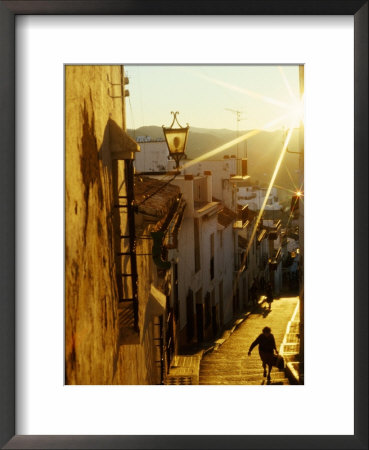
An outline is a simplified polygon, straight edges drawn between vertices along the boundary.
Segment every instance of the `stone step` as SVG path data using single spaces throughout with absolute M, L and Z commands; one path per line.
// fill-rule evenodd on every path
M 245 371 L 252 370 L 262 370 L 262 364 L 258 362 L 257 364 L 234 363 L 230 363 L 226 364 L 227 363 L 209 364 L 201 364 L 200 366 L 200 370 L 241 370 Z M 279 370 L 275 367 L 273 367 L 274 372 Z
M 263 374 L 263 369 L 261 368 L 257 368 L 250 370 L 242 370 L 238 368 L 226 369 L 222 370 L 218 368 L 214 368 L 212 369 L 204 370 L 200 370 L 200 375 L 212 375 L 216 376 L 221 375 L 239 375 L 248 376 L 258 375 L 258 373 L 261 377 Z M 275 370 L 271 372 L 274 374 L 280 373 L 284 376 L 284 372 L 280 372 L 276 370 Z
M 260 360 L 260 359 L 259 355 L 253 355 L 250 357 L 247 356 L 247 353 L 239 352 L 232 352 L 228 351 L 223 353 L 215 352 L 211 353 L 207 355 L 202 358 L 202 361 L 226 360 L 230 360 L 228 361 L 235 360 Z
M 204 375 L 200 374 L 199 380 L 205 379 L 210 379 L 215 380 L 219 378 L 220 379 L 244 380 L 255 380 L 255 381 L 264 379 L 263 375 L 259 373 L 260 374 L 227 374 L 221 375 L 217 374 L 209 375 Z M 278 374 L 280 373 L 275 374 L 274 375 L 272 371 L 271 377 L 272 379 L 277 380 L 285 379 L 287 377 L 283 374 Z
M 210 362 L 211 361 L 203 362 L 203 360 L 200 364 L 201 367 L 213 367 L 218 366 L 233 367 L 231 366 L 237 367 L 241 367 L 245 369 L 249 367 L 262 367 L 262 361 L 258 359 L 259 360 L 236 360 L 232 361 L 228 360 L 221 360 Z
M 247 371 L 236 371 L 238 370 L 231 371 L 209 370 L 210 371 L 201 370 L 200 372 L 200 376 L 224 376 L 231 375 L 237 376 L 252 377 L 256 376 L 263 377 L 263 372 L 262 368 L 257 370 Z M 275 371 L 271 371 L 272 375 L 285 377 L 285 373 L 283 372 Z
M 253 357 L 247 358 L 248 357 L 237 355 L 239 356 L 236 356 L 228 355 L 224 357 L 204 358 L 202 359 L 201 363 L 206 364 L 211 364 L 225 362 L 231 363 L 232 362 L 246 362 L 250 363 L 252 362 L 256 363 L 257 362 L 261 363 L 261 362 L 260 358 L 251 358 Z
M 223 364 L 242 364 L 246 365 L 253 364 L 260 364 L 261 366 L 262 362 L 259 357 L 247 357 L 242 356 L 244 357 L 235 357 L 227 358 L 229 357 L 202 359 L 200 364 L 204 365 L 219 364 L 225 363 Z
M 263 371 L 245 372 L 219 372 L 215 371 L 213 372 L 200 372 L 199 376 L 202 377 L 213 377 L 211 378 L 220 377 L 227 377 L 252 378 L 263 378 Z M 286 376 L 284 372 L 279 372 L 275 371 L 275 372 L 271 371 L 271 377 L 278 378 L 286 378 Z
M 245 369 L 249 367 L 262 367 L 262 361 L 258 359 L 259 360 L 236 360 L 232 361 L 228 360 L 220 360 L 212 362 L 208 361 L 206 362 L 202 361 L 200 364 L 201 367 L 210 367 L 221 366 L 230 367 L 234 366 L 237 367 L 241 367 Z
M 248 348 L 242 348 L 239 346 L 230 347 L 225 344 L 217 350 L 214 350 L 206 354 L 203 358 L 204 360 L 208 359 L 212 359 L 218 357 L 222 358 L 227 357 L 245 358 L 249 358 L 248 355 Z M 252 358 L 259 357 L 259 353 L 254 351 L 251 356 Z
M 203 358 L 201 361 L 205 363 L 224 362 L 238 362 L 253 363 L 257 363 L 255 362 L 261 363 L 261 358 L 257 355 L 249 357 L 246 355 L 242 354 L 238 354 L 230 355 L 228 353 L 224 355 L 214 355 L 213 357 L 209 358 Z
M 233 375 L 200 375 L 199 380 L 215 380 L 219 379 L 220 380 L 224 379 L 241 380 L 257 381 L 259 380 L 261 381 L 265 379 L 266 380 L 267 379 L 262 376 L 264 375 L 253 375 L 249 376 L 245 375 L 237 375 L 231 374 Z M 272 373 L 271 378 L 273 380 L 283 380 L 288 378 L 286 376 L 282 376 L 274 375 Z
M 243 375 L 237 375 L 231 374 L 229 375 L 200 375 L 199 380 L 205 380 L 203 379 L 213 380 L 220 379 L 245 380 L 255 381 L 260 380 L 264 380 L 264 379 L 263 375 L 249 375 L 251 376 Z M 286 376 L 282 376 L 274 375 L 272 373 L 271 378 L 273 380 L 282 380 L 286 378 Z
M 204 380 L 200 380 L 199 384 L 202 385 L 287 385 L 285 386 L 290 385 L 290 384 L 288 379 L 282 379 L 274 380 L 272 378 L 269 384 L 266 379 L 260 380 L 256 380 L 258 381 L 252 380 L 242 381 L 238 380 L 237 382 L 226 380 L 217 379 L 215 380 L 210 380 L 206 379 Z
M 261 367 L 260 369 L 247 371 L 241 370 L 220 370 L 216 369 L 212 370 L 202 370 L 199 372 L 200 376 L 225 376 L 229 375 L 242 376 L 258 376 L 263 377 L 263 370 Z M 276 375 L 278 374 L 285 377 L 285 373 L 276 370 L 271 372 L 272 374 Z
M 232 333 L 228 333 L 229 336 L 227 340 L 217 340 L 215 348 L 204 355 L 200 365 L 199 383 L 205 385 L 280 385 L 288 385 L 290 384 L 283 370 L 281 371 L 274 367 L 271 374 L 271 381 L 269 382 L 263 376 L 262 362 L 260 360 L 258 349 L 254 349 L 250 358 L 247 354 L 250 345 L 261 331 L 265 323 L 264 317 L 257 312 L 250 314 L 245 322 L 241 323 L 237 329 Z M 273 304 L 272 312 L 268 317 L 268 324 L 272 329 L 279 350 L 284 337 L 287 325 L 295 308 L 297 300 L 292 299 L 283 298 Z M 290 332 L 295 332 L 290 326 Z

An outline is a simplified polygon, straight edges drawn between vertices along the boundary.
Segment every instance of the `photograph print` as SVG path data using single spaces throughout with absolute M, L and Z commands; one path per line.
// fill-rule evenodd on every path
M 304 384 L 304 65 L 137 65 L 65 65 L 65 385 L 280 385 Z

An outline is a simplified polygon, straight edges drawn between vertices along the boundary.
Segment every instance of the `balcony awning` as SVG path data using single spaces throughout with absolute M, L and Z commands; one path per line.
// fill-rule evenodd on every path
M 223 206 L 221 210 L 218 213 L 218 224 L 222 225 L 223 227 L 227 227 L 233 222 L 237 219 L 237 215 L 235 212 L 224 206 Z
M 238 220 L 234 222 L 233 227 L 235 229 L 242 230 L 246 228 L 249 224 L 250 222 L 248 220 L 244 221 L 240 220 Z
M 258 235 L 257 240 L 259 244 L 264 238 L 265 238 L 267 233 L 265 229 L 263 229 Z
M 249 179 L 251 177 L 248 175 L 243 175 L 245 176 L 239 175 L 232 175 L 230 178 L 231 181 L 236 182 L 243 182 Z
M 140 146 L 113 120 L 109 119 L 108 123 L 109 137 L 109 143 L 111 154 L 113 159 L 118 160 L 134 159 L 134 153 L 140 151 Z
M 147 306 L 147 312 L 152 316 L 162 315 L 165 311 L 166 307 L 166 296 L 160 291 L 152 284 L 151 284 L 148 303 Z

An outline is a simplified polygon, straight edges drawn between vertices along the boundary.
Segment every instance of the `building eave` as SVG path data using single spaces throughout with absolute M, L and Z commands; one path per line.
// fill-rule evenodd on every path
M 249 175 L 243 176 L 239 175 L 235 175 L 230 177 L 230 180 L 234 182 L 242 182 L 247 181 L 250 177 Z
M 216 213 L 218 209 L 219 202 L 210 202 L 206 204 L 198 209 L 195 209 L 194 213 L 194 217 L 199 218 L 212 213 Z

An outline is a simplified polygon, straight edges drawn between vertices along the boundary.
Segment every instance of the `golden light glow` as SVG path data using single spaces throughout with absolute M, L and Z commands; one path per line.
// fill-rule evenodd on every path
M 201 78 L 223 87 L 248 95 L 250 97 L 258 99 L 263 101 L 280 107 L 289 109 L 290 105 L 284 102 L 275 99 L 244 88 L 239 87 L 223 81 L 201 74 L 196 75 Z
M 299 99 L 293 93 L 289 82 L 282 67 L 280 65 L 278 68 L 281 74 L 283 80 L 286 86 L 288 92 L 292 100 L 292 105 L 290 106 L 291 112 L 291 121 L 290 126 L 295 128 L 300 126 L 303 121 L 304 115 L 304 97 L 303 93 Z
M 291 101 L 287 103 L 231 84 L 221 80 L 202 74 L 197 74 L 198 77 L 217 85 L 244 94 L 248 96 L 285 109 L 287 113 L 282 116 L 269 122 L 259 129 L 255 129 L 240 136 L 186 163 L 181 169 L 185 169 L 199 162 L 210 158 L 258 134 L 263 130 L 267 130 L 282 122 L 286 123 L 288 130 L 284 140 L 283 147 L 280 154 L 267 189 L 263 203 L 259 212 L 246 249 L 241 266 L 233 283 L 233 292 L 235 290 L 238 280 L 246 261 L 246 259 L 256 235 L 259 223 L 264 212 L 268 199 L 286 153 L 294 128 L 298 128 L 303 127 L 304 109 L 304 95 L 302 94 L 298 99 L 294 94 L 282 67 L 278 67 L 290 97 Z M 294 190 L 290 190 L 290 192 L 302 198 L 302 192 L 297 188 L 287 167 L 286 167 L 289 176 L 294 186 Z
M 201 155 L 195 159 L 189 161 L 180 168 L 185 169 L 203 160 L 208 159 L 223 151 L 236 145 L 241 142 L 245 141 L 250 138 L 256 135 L 262 131 L 261 129 L 256 129 L 258 130 L 253 130 L 242 135 L 206 153 Z M 289 117 L 289 114 L 286 114 L 264 125 L 263 129 L 267 129 L 281 122 L 285 119 Z
M 289 118 L 288 128 L 296 128 L 300 126 L 301 122 L 303 122 L 304 111 L 303 94 L 299 100 L 293 93 L 289 83 L 282 68 L 280 66 L 279 68 L 281 75 L 291 98 L 291 103 L 287 103 L 258 93 L 223 81 L 203 74 L 197 74 L 197 76 L 212 83 L 244 94 L 248 96 L 279 107 L 287 109 Z
M 292 127 L 288 132 L 285 141 L 280 155 L 277 162 L 271 179 L 267 190 L 265 196 L 264 200 L 256 220 L 255 224 L 248 246 L 246 250 L 247 255 L 249 251 L 256 233 L 257 228 L 264 211 L 267 202 L 271 191 L 280 168 L 282 162 L 286 152 L 288 144 L 290 140 L 292 133 Z
M 290 84 L 287 78 L 283 69 L 283 67 L 279 66 L 278 67 L 279 71 L 286 86 L 288 92 L 290 96 L 294 101 L 296 98 L 292 91 Z
M 287 165 L 287 164 L 284 166 L 287 172 L 292 184 L 294 188 L 293 194 L 294 193 L 298 190 L 299 190 L 298 187 L 294 181 L 289 169 Z
M 303 96 L 298 100 L 296 99 L 294 103 L 291 107 L 291 111 L 290 116 L 291 120 L 289 126 L 295 128 L 299 127 L 303 122 L 304 118 L 304 96 Z
M 243 260 L 241 266 L 245 264 L 247 256 L 249 252 L 257 231 L 258 225 L 260 221 L 262 216 L 271 191 L 280 168 L 281 164 L 286 153 L 288 144 L 291 138 L 293 130 L 291 127 L 288 131 L 284 144 L 277 162 L 272 176 L 267 190 L 265 196 L 263 203 L 257 217 L 250 239 L 247 246 Z M 240 275 L 240 270 L 235 278 L 233 287 L 235 288 L 237 282 Z
M 285 191 L 289 193 L 295 194 L 296 191 L 285 187 L 281 186 L 277 184 L 274 184 L 274 188 L 275 187 L 281 190 Z

